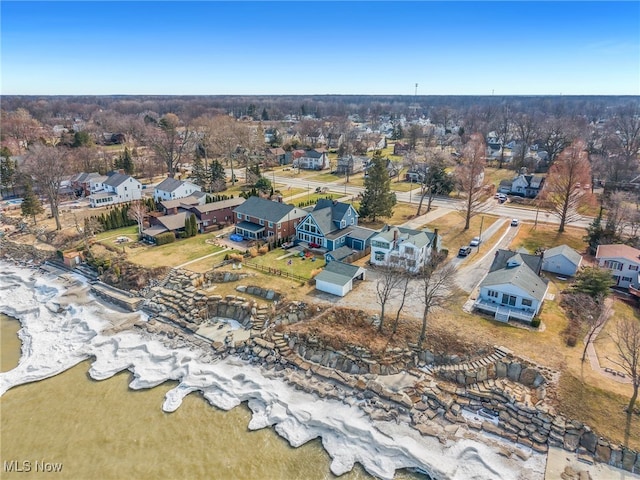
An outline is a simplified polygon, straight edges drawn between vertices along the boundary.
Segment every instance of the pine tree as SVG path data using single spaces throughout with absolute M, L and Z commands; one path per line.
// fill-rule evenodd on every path
M 27 182 L 24 186 L 24 190 L 23 201 L 21 207 L 22 216 L 31 216 L 33 219 L 33 223 L 36 224 L 36 216 L 44 211 L 42 204 L 39 198 L 33 191 L 31 183 Z
M 204 163 L 201 156 L 196 153 L 192 166 L 191 181 L 195 184 L 202 187 L 206 191 L 208 191 L 208 180 L 209 172 L 206 171 Z
M 125 173 L 129 175 L 133 174 L 134 170 L 134 166 L 131 154 L 126 146 L 123 154 L 121 158 L 121 167 L 124 171 Z
M 13 187 L 16 174 L 16 166 L 15 162 L 11 158 L 11 152 L 7 147 L 3 147 L 0 152 L 0 190 L 8 191 L 10 187 Z
M 213 160 L 209 168 L 209 181 L 211 185 L 211 189 L 215 192 L 221 191 L 226 189 L 226 176 L 224 168 L 222 164 L 217 160 Z
M 365 189 L 359 211 L 359 214 L 363 217 L 370 218 L 374 223 L 377 217 L 391 217 L 393 214 L 393 208 L 396 203 L 396 196 L 391 190 L 391 181 L 387 169 L 388 160 L 383 158 L 381 153 L 378 149 L 374 154 L 364 182 Z

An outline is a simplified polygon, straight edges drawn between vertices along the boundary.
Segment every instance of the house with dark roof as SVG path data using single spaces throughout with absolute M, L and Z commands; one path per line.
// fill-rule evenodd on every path
M 437 230 L 431 231 L 427 229 L 417 230 L 394 226 L 386 226 L 383 230 L 371 239 L 371 264 L 379 266 L 391 266 L 404 269 L 412 273 L 417 273 L 423 266 L 434 250 L 439 251 L 441 246 Z
M 196 192 L 201 192 L 202 188 L 199 186 L 187 181 L 183 181 L 168 177 L 158 184 L 154 189 L 154 201 L 159 202 L 165 200 L 172 200 L 184 198 L 190 196 Z
M 547 272 L 565 276 L 574 276 L 581 265 L 582 257 L 577 251 L 566 245 L 562 245 L 544 250 L 543 255 L 542 270 Z
M 548 290 L 548 281 L 540 275 L 543 260 L 542 256 L 534 255 L 508 250 L 498 250 L 488 273 L 480 283 L 478 296 L 474 304 L 475 309 L 493 314 L 496 320 L 504 322 L 514 319 L 530 323 L 539 312 Z
M 545 176 L 537 175 L 520 174 L 510 181 L 506 179 L 501 181 L 498 187 L 498 192 L 501 193 L 516 195 L 531 198 L 535 198 L 541 190 L 545 180 Z
M 295 235 L 297 224 L 309 213 L 292 205 L 253 196 L 233 210 L 236 227 L 235 233 L 247 239 L 273 241 L 284 239 L 289 239 Z
M 314 277 L 316 289 L 320 291 L 343 297 L 353 289 L 354 281 L 360 280 L 364 280 L 367 272 L 364 268 L 348 264 L 338 261 L 332 261 L 326 265 L 322 271 Z
M 370 240 L 377 232 L 370 229 L 358 226 L 358 214 L 351 204 L 324 199 L 320 199 L 315 206 L 298 225 L 296 229 L 296 241 L 331 251 L 343 246 L 356 250 L 364 250 L 370 244 Z
M 90 184 L 92 179 L 96 179 L 101 177 L 100 173 L 94 172 L 89 173 L 83 172 L 77 174 L 72 176 L 70 180 L 71 186 L 77 196 L 89 196 L 91 192 Z
M 337 162 L 336 173 L 339 175 L 344 175 L 349 174 L 349 175 L 363 171 L 365 166 L 369 163 L 370 159 L 368 157 L 360 156 L 347 155 L 342 157 L 338 158 Z
M 142 195 L 142 184 L 131 176 L 115 172 L 112 172 L 100 185 L 102 188 L 89 196 L 90 206 L 94 208 L 109 205 L 123 203 L 141 199 Z
M 317 149 L 313 150 L 309 150 L 303 152 L 305 153 L 302 155 L 293 162 L 293 166 L 298 167 L 302 169 L 315 170 L 321 170 L 328 169 L 330 165 L 328 157 L 326 151 L 320 151 Z

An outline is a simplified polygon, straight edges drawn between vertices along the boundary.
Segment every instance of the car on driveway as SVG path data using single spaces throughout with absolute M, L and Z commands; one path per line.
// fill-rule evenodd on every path
M 519 220 L 515 218 L 511 220 L 511 224 L 509 225 L 514 226 L 518 226 L 519 224 Z
M 476 247 L 480 245 L 481 241 L 480 237 L 477 237 L 477 236 L 473 238 L 470 243 L 469 246 L 474 247 Z
M 471 254 L 472 249 L 470 246 L 460 247 L 458 254 L 459 257 L 465 257 Z
M 293 247 L 295 245 L 294 242 L 290 241 L 289 242 L 285 242 L 280 246 L 284 249 L 289 249 Z

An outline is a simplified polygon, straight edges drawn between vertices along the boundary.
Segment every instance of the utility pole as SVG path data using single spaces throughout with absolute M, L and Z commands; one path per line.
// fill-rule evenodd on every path
M 480 241 L 478 244 L 478 252 L 479 254 L 481 243 L 482 245 L 482 232 L 483 226 L 484 216 L 481 216 L 480 232 L 479 235 Z

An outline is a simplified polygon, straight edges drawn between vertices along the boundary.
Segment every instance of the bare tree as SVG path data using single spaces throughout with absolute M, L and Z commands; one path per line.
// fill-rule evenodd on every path
M 535 118 L 531 115 L 523 113 L 519 113 L 513 117 L 513 123 L 519 139 L 521 143 L 518 159 L 521 166 L 524 162 L 528 149 L 533 141 L 536 134 L 536 127 L 537 127 Z
M 404 272 L 401 268 L 388 262 L 375 269 L 378 276 L 376 283 L 376 289 L 377 303 L 381 306 L 380 321 L 378 331 L 382 333 L 385 316 L 385 311 L 388 301 L 395 297 L 396 292 L 403 283 Z
M 142 235 L 143 225 L 144 219 L 147 214 L 149 210 L 147 206 L 143 201 L 139 200 L 134 200 L 130 205 L 127 214 L 128 218 L 136 221 L 138 226 L 138 235 L 141 236 Z
M 436 152 L 435 154 L 427 156 L 425 164 L 426 168 L 426 172 L 421 187 L 421 192 L 419 204 L 417 209 L 416 216 L 420 216 L 422 206 L 425 199 L 427 199 L 427 212 L 431 212 L 432 202 L 435 195 L 448 195 L 453 189 L 453 180 L 446 171 L 447 164 L 445 160 L 444 155 L 440 152 Z
M 69 161 L 68 162 L 69 152 L 65 147 L 58 147 L 39 145 L 33 145 L 26 156 L 24 168 L 25 172 L 31 176 L 35 184 L 41 193 L 45 195 L 49 203 L 51 212 L 56 222 L 56 230 L 61 230 L 61 225 L 59 209 L 60 199 L 60 189 L 63 179 L 68 175 Z
M 405 303 L 407 298 L 412 292 L 410 285 L 411 276 L 407 271 L 403 271 L 401 281 L 398 287 L 401 291 L 401 298 L 400 303 L 396 312 L 396 316 L 394 320 L 393 328 L 392 333 L 395 334 L 397 330 L 399 324 L 400 316 L 404 308 Z
M 211 140 L 211 145 L 216 155 L 226 160 L 230 167 L 232 182 L 235 182 L 234 165 L 234 160 L 237 156 L 238 149 L 249 145 L 250 137 L 250 133 L 246 125 L 237 121 L 233 118 L 225 115 L 213 117 L 210 121 L 200 127 Z
M 633 393 L 627 408 L 627 413 L 631 414 L 637 398 L 640 385 L 640 321 L 635 318 L 624 318 L 617 321 L 615 337 L 613 335 L 613 340 L 618 352 L 618 360 L 611 360 L 617 365 L 623 369 L 632 379 Z
M 541 198 L 548 206 L 552 214 L 558 217 L 560 221 L 558 232 L 563 233 L 566 225 L 583 217 L 580 210 L 587 202 L 591 196 L 590 192 L 583 189 L 591 180 L 590 165 L 584 143 L 578 140 L 561 152 L 556 161 L 550 169 L 545 183 L 541 193 Z
M 495 125 L 495 129 L 503 146 L 500 151 L 500 156 L 498 162 L 498 168 L 502 170 L 504 162 L 504 147 L 508 141 L 511 130 L 512 120 L 512 110 L 509 104 L 507 103 L 500 108 Z
M 636 106 L 631 105 L 617 110 L 611 120 L 609 140 L 615 153 L 622 157 L 623 164 L 627 169 L 635 171 L 637 167 L 638 152 L 640 149 L 640 108 Z
M 540 136 L 542 143 L 541 147 L 547 152 L 549 165 L 553 164 L 558 155 L 573 141 L 575 134 L 570 128 L 566 119 L 556 117 L 547 119 L 540 124 Z
M 584 347 L 581 360 L 584 364 L 586 358 L 588 346 L 594 342 L 600 330 L 606 323 L 611 315 L 612 311 L 610 303 L 603 299 L 601 299 L 601 303 L 596 305 L 594 309 L 585 316 L 587 332 L 584 338 Z
M 166 166 L 166 171 L 172 179 L 181 166 L 189 150 L 188 145 L 192 144 L 192 132 L 188 126 L 182 126 L 178 116 L 172 113 L 168 113 L 161 118 L 156 128 L 155 133 L 151 140 L 151 145 L 159 162 Z
M 635 214 L 632 195 L 630 193 L 621 191 L 616 191 L 610 193 L 603 203 L 606 213 L 604 230 L 608 233 L 612 233 L 613 237 L 619 239 L 614 243 L 618 243 L 622 237 L 626 227 L 630 225 L 634 220 Z
M 423 343 L 426 338 L 426 333 L 428 318 L 433 309 L 445 307 L 449 303 L 454 291 L 454 279 L 456 271 L 454 266 L 450 263 L 443 264 L 445 257 L 439 253 L 433 252 L 429 259 L 422 268 L 419 274 L 422 281 L 422 301 L 424 306 L 422 318 L 422 325 L 418 341 L 418 347 L 421 348 Z
M 456 177 L 460 192 L 464 195 L 465 198 L 461 212 L 465 218 L 465 230 L 470 229 L 470 222 L 471 218 L 481 211 L 482 200 L 481 195 L 483 190 L 484 178 L 484 170 L 486 162 L 485 157 L 485 144 L 481 134 L 472 134 L 468 144 L 465 146 L 461 163 L 456 169 Z
M 12 112 L 2 112 L 1 119 L 2 132 L 3 137 L 7 137 L 13 140 L 13 150 L 17 153 L 21 153 L 27 149 L 33 144 L 40 135 L 41 125 L 36 119 L 32 118 L 30 112 L 23 108 L 19 108 Z

